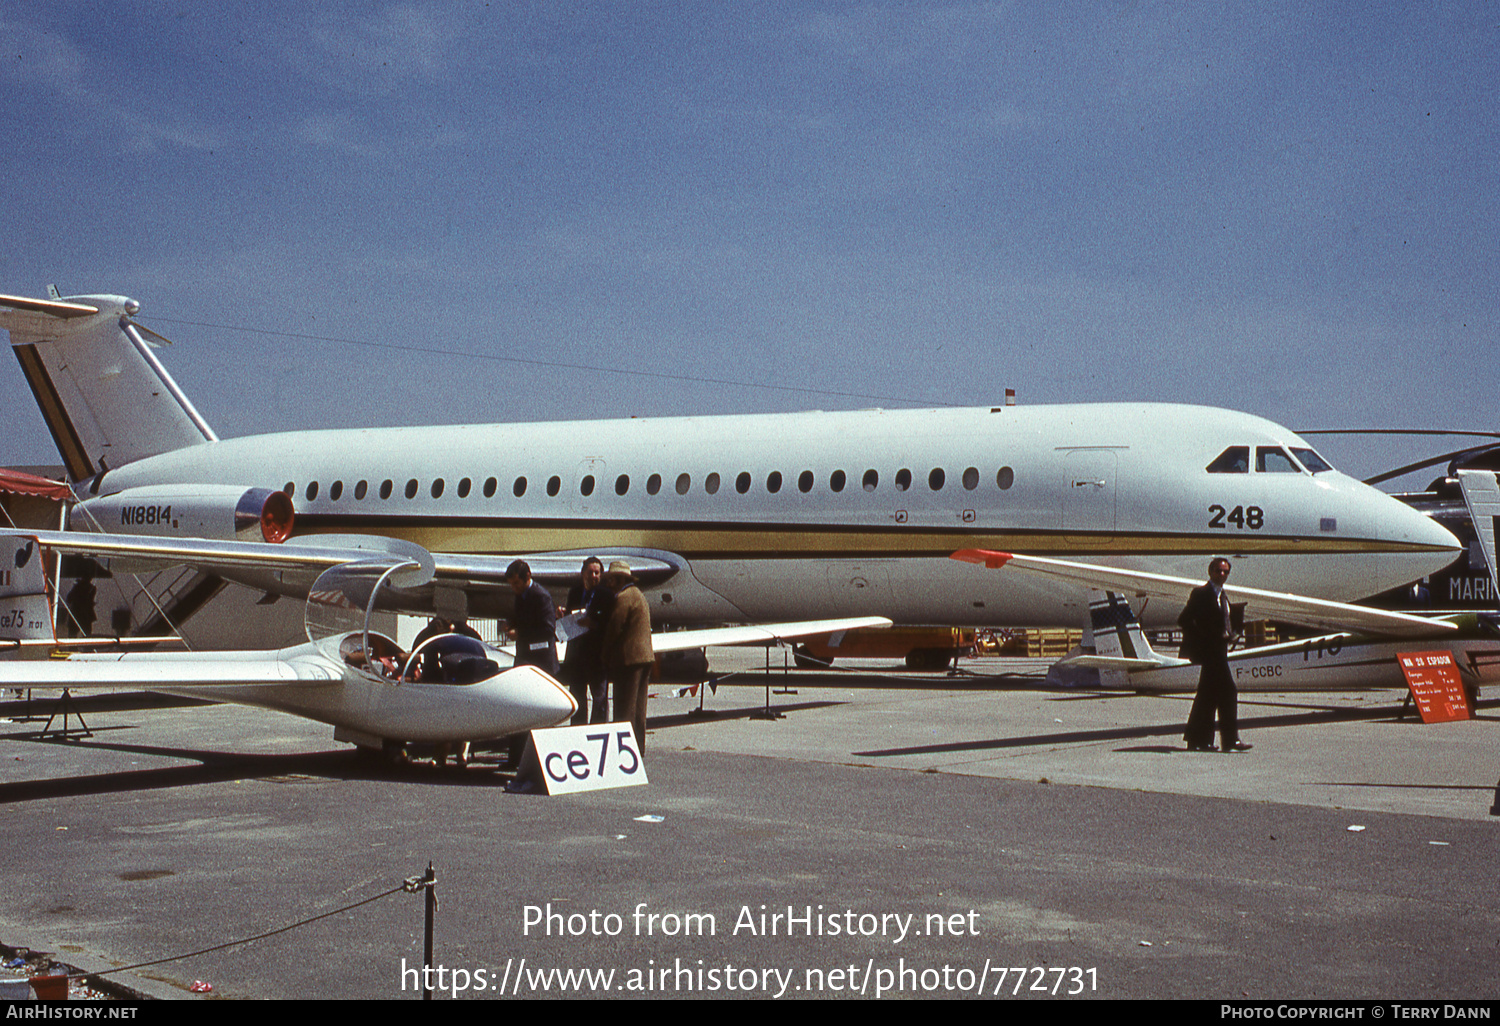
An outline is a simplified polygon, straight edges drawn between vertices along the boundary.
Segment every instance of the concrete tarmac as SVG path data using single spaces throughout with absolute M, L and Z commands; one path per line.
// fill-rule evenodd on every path
M 319 725 L 268 712 L 125 694 L 83 700 L 91 739 L 43 739 L 19 702 L 0 706 L 0 804 L 7 828 L 9 899 L 0 908 L 0 942 L 48 950 L 80 967 L 126 966 L 208 949 L 334 912 L 296 929 L 122 974 L 124 982 L 161 997 L 185 997 L 196 979 L 228 998 L 414 998 L 420 995 L 424 899 L 391 889 L 435 866 L 437 996 L 878 997 L 1305 999 L 1492 1001 L 1500 994 L 1500 893 L 1496 861 L 1500 767 L 1495 702 L 1469 722 L 1423 726 L 1393 692 L 1240 696 L 1245 755 L 1187 754 L 1180 738 L 1190 699 L 1042 689 L 1034 661 L 965 660 L 961 678 L 911 674 L 872 662 L 839 672 L 774 674 L 776 721 L 752 718 L 765 699 L 760 654 L 714 651 L 713 668 L 735 673 L 703 703 L 654 687 L 645 786 L 562 797 L 509 794 L 495 768 L 370 767 Z

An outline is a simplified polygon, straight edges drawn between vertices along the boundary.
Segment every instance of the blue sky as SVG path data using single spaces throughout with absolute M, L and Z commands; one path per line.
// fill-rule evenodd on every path
M 163 360 L 223 437 L 283 428 L 1001 402 L 1008 386 L 1026 403 L 1134 400 L 1203 402 L 1254 412 L 1295 428 L 1400 426 L 1500 430 L 1495 398 L 1500 162 L 1500 15 L 1492 4 L 660 3 L 596 4 L 0 3 L 0 100 L 4 104 L 0 293 L 121 292 L 142 302 L 141 322 L 176 341 Z M 8 429 L 0 464 L 55 462 L 53 447 L 13 361 L 0 375 Z M 1363 477 L 1423 450 L 1317 441 L 1339 465 Z

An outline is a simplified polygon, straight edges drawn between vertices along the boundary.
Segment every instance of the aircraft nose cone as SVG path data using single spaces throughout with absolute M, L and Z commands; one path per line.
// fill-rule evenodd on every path
M 1439 522 L 1393 498 L 1382 496 L 1383 501 L 1375 518 L 1374 535 L 1381 544 L 1381 551 L 1377 558 L 1377 575 L 1380 591 L 1406 584 L 1442 570 L 1452 563 L 1463 548 L 1458 539 Z
M 1449 558 L 1461 550 L 1462 545 L 1451 532 L 1435 519 L 1394 499 L 1389 515 L 1382 519 L 1382 526 L 1391 538 L 1404 541 L 1414 546 L 1428 548 L 1438 552 L 1449 553 Z

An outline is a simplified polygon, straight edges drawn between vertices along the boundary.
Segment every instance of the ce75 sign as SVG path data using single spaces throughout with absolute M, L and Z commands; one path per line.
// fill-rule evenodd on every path
M 530 770 L 538 776 L 550 795 L 637 785 L 649 783 L 643 762 L 630 722 L 621 722 L 537 730 L 532 731 L 530 744 L 535 764 L 528 758 L 523 761 L 523 771 Z

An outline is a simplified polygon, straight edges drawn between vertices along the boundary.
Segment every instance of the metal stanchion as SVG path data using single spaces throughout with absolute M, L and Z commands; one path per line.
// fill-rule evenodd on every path
M 424 970 L 423 977 L 423 1000 L 432 1000 L 433 991 L 431 986 L 434 938 L 434 923 L 437 904 L 435 893 L 435 874 L 433 866 L 430 861 L 425 874 L 421 877 L 414 877 L 406 879 L 404 887 L 407 892 L 414 893 L 419 889 L 425 890 Z

